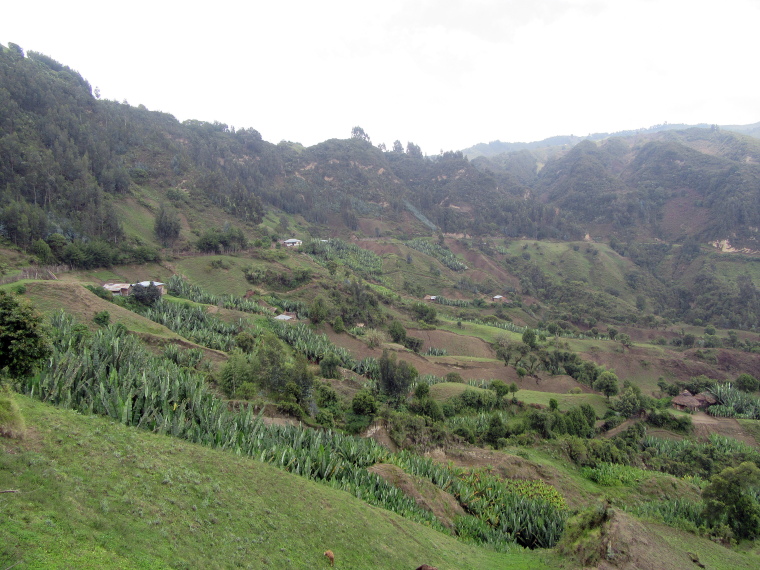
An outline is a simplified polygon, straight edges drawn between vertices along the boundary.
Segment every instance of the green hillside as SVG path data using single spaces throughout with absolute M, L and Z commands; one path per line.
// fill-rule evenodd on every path
M 329 567 L 322 553 L 330 548 L 335 554 L 337 568 L 414 568 L 423 563 L 454 569 L 551 568 L 551 556 L 517 549 L 511 554 L 498 554 L 466 544 L 327 487 L 304 480 L 257 461 L 116 425 L 108 420 L 57 409 L 30 399 L 17 397 L 29 431 L 23 440 L 0 439 L 0 490 L 6 491 L 0 504 L 4 524 L 0 525 L 0 564 L 4 568 L 225 568 L 229 567 L 299 569 Z
M 265 141 L 255 129 L 191 120 L 98 98 L 81 75 L 41 53 L 0 47 L 0 449 L 0 569 L 92 567 L 135 568 L 193 567 L 310 568 L 328 565 L 321 552 L 333 550 L 338 568 L 414 568 L 424 563 L 444 568 L 618 567 L 623 568 L 755 568 L 760 527 L 760 245 L 760 142 L 738 129 L 670 125 L 623 133 L 554 138 L 526 145 L 495 142 L 472 149 L 425 156 L 415 143 L 374 146 L 362 128 L 310 147 Z M 168 290 L 136 286 L 124 297 L 105 292 L 103 283 L 163 282 Z M 20 440 L 12 399 L 20 402 L 27 429 Z

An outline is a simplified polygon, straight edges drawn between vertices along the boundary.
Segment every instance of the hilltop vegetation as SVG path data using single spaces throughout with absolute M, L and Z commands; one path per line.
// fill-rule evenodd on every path
M 42 54 L 14 46 L 0 52 L 3 85 L 2 166 L 0 185 L 4 190 L 3 233 L 11 241 L 40 255 L 81 266 L 155 258 L 157 245 L 186 245 L 232 216 L 241 225 L 262 223 L 269 207 L 303 219 L 308 225 L 374 233 L 363 220 L 386 218 L 393 229 L 411 235 L 430 232 L 431 226 L 442 232 L 569 239 L 585 235 L 654 237 L 675 243 L 689 237 L 751 243 L 759 218 L 752 199 L 757 187 L 758 140 L 721 129 L 655 130 L 578 143 L 550 154 L 524 150 L 471 163 L 461 151 L 450 151 L 428 158 L 414 142 L 388 149 L 375 147 L 360 127 L 346 140 L 333 139 L 307 149 L 295 143 L 268 144 L 254 129 L 232 129 L 222 124 L 175 120 L 172 116 L 123 103 L 99 100 L 86 80 L 67 67 Z M 706 221 L 674 232 L 663 219 L 688 196 L 690 210 Z M 218 246 L 226 249 L 243 246 L 223 239 Z M 126 215 L 124 204 L 143 213 Z M 269 231 L 288 231 L 287 221 Z M 128 225 L 142 226 L 140 237 Z

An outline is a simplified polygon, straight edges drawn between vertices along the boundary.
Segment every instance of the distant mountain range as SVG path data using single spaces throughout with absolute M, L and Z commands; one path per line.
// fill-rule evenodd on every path
M 596 133 L 583 137 L 573 135 L 561 136 L 554 136 L 540 141 L 528 142 L 503 142 L 498 140 L 487 143 L 479 143 L 461 151 L 469 158 L 473 159 L 482 156 L 492 156 L 508 152 L 513 152 L 521 150 L 532 150 L 553 147 L 572 146 L 583 140 L 589 140 L 598 141 L 613 137 L 627 137 L 639 134 L 659 132 L 669 130 L 683 130 L 691 128 L 712 128 L 711 124 L 703 123 L 690 125 L 684 124 L 672 124 L 666 123 L 646 128 L 621 131 L 613 133 Z M 727 130 L 760 138 L 760 122 L 748 125 L 719 125 L 720 129 Z

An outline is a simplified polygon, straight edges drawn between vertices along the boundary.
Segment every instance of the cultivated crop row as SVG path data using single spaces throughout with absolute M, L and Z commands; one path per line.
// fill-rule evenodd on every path
M 171 303 L 159 299 L 152 307 L 146 307 L 142 312 L 143 316 L 165 326 L 174 332 L 196 343 L 216 350 L 229 351 L 235 346 L 234 336 L 246 327 L 243 323 L 226 323 L 208 313 L 205 307 L 192 305 L 184 303 Z
M 382 274 L 382 258 L 373 252 L 362 248 L 354 244 L 348 243 L 340 239 L 331 239 L 326 241 L 316 240 L 307 241 L 301 246 L 301 251 L 308 254 L 320 264 L 325 265 L 330 261 L 346 266 L 361 275 L 377 277 Z
M 432 243 L 422 239 L 417 238 L 403 243 L 407 246 L 435 258 L 445 266 L 454 271 L 463 271 L 469 268 L 448 249 L 436 243 Z

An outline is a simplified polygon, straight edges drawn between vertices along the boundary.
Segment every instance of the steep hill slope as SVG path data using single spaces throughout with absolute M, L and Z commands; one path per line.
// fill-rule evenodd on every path
M 414 568 L 425 562 L 443 569 L 544 568 L 545 554 L 517 551 L 513 554 L 498 554 L 470 546 L 381 509 L 373 508 L 347 494 L 305 480 L 249 459 L 120 426 L 100 418 L 83 416 L 19 397 L 28 430 L 25 440 L 0 439 L 0 489 L 7 490 L 0 505 L 4 522 L 0 527 L 0 563 L 3 567 L 36 568 L 223 568 L 227 567 L 300 569 L 329 567 L 322 553 L 331 548 L 338 568 Z

